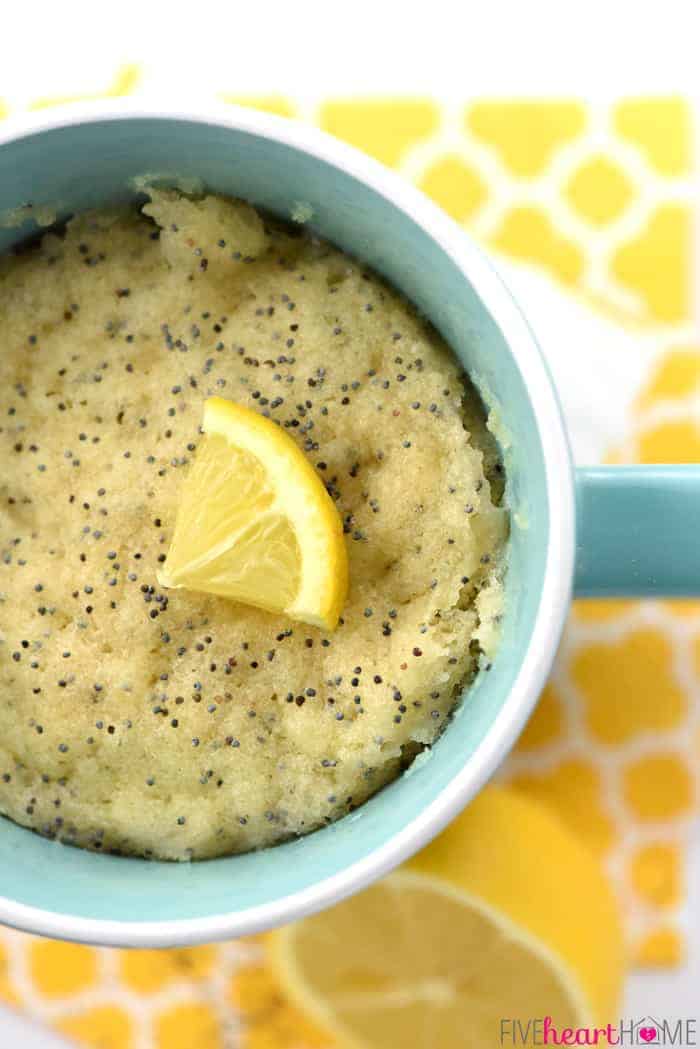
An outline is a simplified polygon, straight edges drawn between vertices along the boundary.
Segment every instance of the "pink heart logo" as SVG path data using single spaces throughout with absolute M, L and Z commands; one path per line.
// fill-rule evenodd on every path
M 639 1036 L 644 1042 L 649 1043 L 656 1039 L 657 1033 L 656 1028 L 652 1027 L 644 1027 L 639 1029 Z

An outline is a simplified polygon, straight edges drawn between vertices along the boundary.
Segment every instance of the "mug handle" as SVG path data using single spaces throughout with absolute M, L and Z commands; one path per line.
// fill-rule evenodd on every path
M 574 596 L 581 597 L 700 596 L 700 465 L 582 467 L 576 470 L 577 532 Z

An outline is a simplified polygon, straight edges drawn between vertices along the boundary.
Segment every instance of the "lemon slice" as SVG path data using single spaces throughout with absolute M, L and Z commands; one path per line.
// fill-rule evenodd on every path
M 348 578 L 347 557 L 340 517 L 319 476 L 290 436 L 275 423 L 249 409 L 218 397 L 205 401 L 202 427 L 204 434 L 183 487 L 170 549 L 158 581 L 163 587 L 184 588 L 216 594 L 327 629 L 335 628 L 347 593 Z
M 508 790 L 491 786 L 432 844 L 403 870 L 331 909 L 271 934 L 267 940 L 268 965 L 290 1001 L 337 1045 L 365 1049 L 488 1049 L 517 1041 L 516 1022 L 549 1016 L 558 1030 L 616 1023 L 624 968 L 623 940 L 617 909 L 610 887 L 597 863 L 547 809 Z

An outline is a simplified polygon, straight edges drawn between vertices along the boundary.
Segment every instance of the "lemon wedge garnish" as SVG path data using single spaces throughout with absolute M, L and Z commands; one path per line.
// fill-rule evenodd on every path
M 202 428 L 204 433 L 183 487 L 170 548 L 158 581 L 163 587 L 184 588 L 219 595 L 326 629 L 335 629 L 348 590 L 347 556 L 340 517 L 318 474 L 292 439 L 278 424 L 239 404 L 216 397 L 205 401 Z
M 624 969 L 624 946 L 617 906 L 611 889 L 598 863 L 548 809 L 508 789 L 488 787 L 450 827 L 403 869 L 347 901 L 265 937 L 266 959 L 276 982 L 291 1003 L 328 1036 L 329 1044 L 357 1049 L 483 1049 L 517 1043 L 516 1023 L 549 1016 L 558 1030 L 616 1023 Z

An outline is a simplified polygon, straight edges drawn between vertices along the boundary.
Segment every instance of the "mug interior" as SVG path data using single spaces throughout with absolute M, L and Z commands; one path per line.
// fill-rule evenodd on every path
M 327 881 L 366 861 L 422 817 L 459 781 L 461 791 L 422 837 L 434 832 L 480 786 L 527 716 L 555 645 L 562 613 L 554 609 L 537 673 L 521 678 L 545 590 L 552 527 L 547 458 L 522 357 L 518 364 L 497 321 L 456 260 L 423 225 L 422 200 L 411 190 L 402 208 L 385 195 L 379 181 L 393 179 L 372 166 L 374 185 L 367 183 L 362 161 L 349 149 L 341 168 L 322 156 L 323 138 L 316 138 L 317 155 L 257 130 L 250 116 L 248 126 L 232 126 L 169 116 L 96 117 L 84 122 L 44 128 L 0 145 L 0 214 L 30 202 L 36 208 L 49 205 L 60 219 L 75 211 L 137 196 L 132 178 L 153 172 L 178 180 L 194 179 L 209 190 L 240 197 L 288 218 L 300 203 L 311 213 L 310 227 L 375 268 L 424 312 L 453 349 L 491 407 L 507 470 L 507 501 L 513 515 L 502 642 L 491 672 L 479 674 L 442 738 L 410 770 L 349 816 L 300 840 L 255 853 L 186 864 L 166 863 L 96 854 L 52 842 L 0 818 L 0 896 L 5 897 L 0 919 L 27 927 L 115 942 L 135 942 L 127 926 L 145 922 L 172 922 L 170 934 L 151 937 L 151 942 L 172 942 L 240 932 L 282 919 L 290 913 L 288 898 Z M 0 228 L 0 252 L 38 231 L 30 221 L 19 228 Z M 178 934 L 178 923 L 204 920 L 199 933 Z M 87 926 L 76 919 L 125 924 L 121 931 Z M 470 778 L 464 776 L 484 747 L 491 755 Z M 58 921 L 50 926 L 24 907 L 52 913 Z M 519 714 L 508 706 L 520 674 Z M 426 203 L 433 221 L 449 231 L 449 223 Z M 532 359 L 544 374 L 534 343 L 530 338 Z M 565 578 L 560 604 L 564 607 L 569 583 Z M 551 439 L 565 447 L 561 429 Z M 308 896 L 305 910 L 319 905 Z M 390 196 L 400 196 L 396 178 Z M 517 726 L 504 729 L 503 717 Z M 403 857 L 394 854 L 384 868 Z M 277 134 L 282 125 L 267 121 Z

